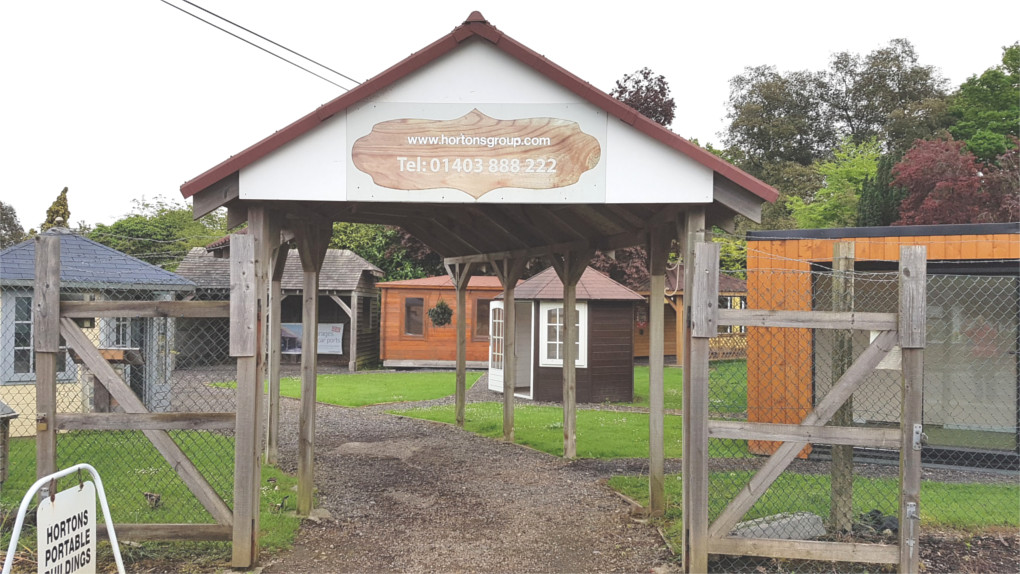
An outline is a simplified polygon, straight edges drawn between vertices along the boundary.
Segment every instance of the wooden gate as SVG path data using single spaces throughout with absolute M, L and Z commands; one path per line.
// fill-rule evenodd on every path
M 833 561 L 898 564 L 900 572 L 918 572 L 922 357 L 925 338 L 926 248 L 914 246 L 901 246 L 899 277 L 899 313 L 872 313 L 717 309 L 719 244 L 701 243 L 695 247 L 695 281 L 689 310 L 692 329 L 689 401 L 684 402 L 684 417 L 690 417 L 691 429 L 684 438 L 684 457 L 695 461 L 684 478 L 684 561 L 686 572 L 706 572 L 708 554 Z M 731 537 L 730 532 L 804 447 L 813 442 L 828 444 L 900 449 L 899 544 L 879 544 Z M 709 340 L 717 334 L 719 325 L 879 331 L 878 335 L 799 425 L 708 420 Z M 898 344 L 902 350 L 902 411 L 899 429 L 825 426 L 887 354 Z M 708 437 L 716 438 L 783 442 L 774 453 L 710 525 L 708 510 Z
M 80 302 L 60 301 L 60 242 L 57 236 L 40 236 L 36 245 L 36 281 L 34 295 L 35 345 L 37 361 L 37 422 L 36 445 L 37 475 L 43 476 L 56 471 L 57 439 L 59 431 L 91 430 L 96 431 L 141 431 L 213 518 L 216 524 L 116 524 L 118 537 L 122 539 L 145 540 L 230 540 L 233 533 L 234 513 L 169 434 L 169 430 L 207 430 L 230 431 L 235 429 L 235 412 L 151 412 L 75 320 L 84 318 L 229 317 L 229 301 L 98 301 Z M 56 361 L 62 337 L 69 351 L 92 373 L 97 386 L 119 403 L 123 412 L 58 413 L 56 395 Z M 100 526 L 100 533 L 105 535 L 105 527 Z

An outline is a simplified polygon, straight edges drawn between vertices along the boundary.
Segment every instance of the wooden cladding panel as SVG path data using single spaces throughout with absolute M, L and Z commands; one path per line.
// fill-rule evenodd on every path
M 456 360 L 456 320 L 457 308 L 456 293 L 454 289 L 408 289 L 394 288 L 383 289 L 380 355 L 381 360 L 440 360 L 452 362 Z M 477 340 L 474 336 L 477 301 L 495 298 L 502 291 L 496 290 L 471 290 L 467 293 L 467 361 L 488 361 L 488 340 Z M 404 300 L 409 297 L 419 297 L 424 299 L 424 336 L 405 335 L 403 326 Z M 442 327 L 433 326 L 426 312 L 437 304 L 441 299 L 453 310 L 454 316 L 450 324 Z

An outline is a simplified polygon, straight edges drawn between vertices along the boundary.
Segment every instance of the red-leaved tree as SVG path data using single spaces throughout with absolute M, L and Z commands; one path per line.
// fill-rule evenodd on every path
M 893 169 L 894 185 L 905 189 L 908 193 L 900 206 L 900 220 L 893 225 L 952 224 L 1020 221 L 1020 207 L 1017 196 L 1020 191 L 1020 175 L 1016 149 L 1009 150 L 993 164 L 983 164 L 971 153 L 964 149 L 965 141 L 941 140 L 919 141 Z

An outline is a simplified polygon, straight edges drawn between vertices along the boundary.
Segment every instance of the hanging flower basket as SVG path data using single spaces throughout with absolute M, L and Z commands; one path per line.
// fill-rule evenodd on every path
M 435 306 L 428 310 L 428 315 L 433 325 L 437 327 L 442 327 L 450 324 L 453 313 L 452 309 L 448 305 L 445 301 L 440 300 Z

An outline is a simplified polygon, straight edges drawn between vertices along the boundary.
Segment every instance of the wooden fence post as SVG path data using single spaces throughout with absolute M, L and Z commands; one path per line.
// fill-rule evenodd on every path
M 682 462 L 683 484 L 683 516 L 684 526 L 683 562 L 685 572 L 704 572 L 707 568 L 707 555 L 704 551 L 697 555 L 692 553 L 692 533 L 697 524 L 691 522 L 698 509 L 694 504 L 697 497 L 692 484 L 687 478 L 698 472 L 694 458 L 688 454 L 696 449 L 691 442 L 697 435 L 693 425 L 701 425 L 705 427 L 702 431 L 707 434 L 707 415 L 702 415 L 694 410 L 695 404 L 699 402 L 695 394 L 699 392 L 707 393 L 707 388 L 700 390 L 694 388 L 689 366 L 692 360 L 691 354 L 692 328 L 691 315 L 692 311 L 690 294 L 694 288 L 695 268 L 694 270 L 695 248 L 697 244 L 710 240 L 710 235 L 707 229 L 706 212 L 703 207 L 692 207 L 686 214 L 684 228 L 685 234 L 681 236 L 683 261 L 685 266 L 684 286 L 683 373 L 683 411 L 682 426 L 683 458 Z
M 267 306 L 270 246 L 269 215 L 263 206 L 253 206 L 248 209 L 248 234 L 231 234 L 230 355 L 237 358 L 237 406 L 235 434 L 235 461 L 232 551 L 232 566 L 238 568 L 249 567 L 257 562 L 259 553 L 258 539 L 259 527 L 261 426 L 262 422 L 264 366 L 263 362 L 264 324 L 264 312 Z
M 652 516 L 663 516 L 666 506 L 665 485 L 664 418 L 664 319 L 665 273 L 671 237 L 666 226 L 656 226 L 649 231 L 647 254 L 648 259 L 647 263 L 650 274 L 648 326 L 649 339 L 649 509 Z
M 553 266 L 563 286 L 563 298 L 562 319 L 564 324 L 562 355 L 562 385 L 564 453 L 564 458 L 571 459 L 576 458 L 576 375 L 577 343 L 579 336 L 575 319 L 578 315 L 576 304 L 576 287 L 593 254 L 592 251 L 574 250 L 552 257 Z
M 926 248 L 922 246 L 901 246 L 900 251 L 899 302 L 899 336 L 902 353 L 902 400 L 900 466 L 901 492 L 899 519 L 900 572 L 913 574 L 919 571 L 920 503 L 919 496 L 920 492 L 923 362 L 923 351 L 926 344 Z
M 268 358 L 269 362 L 268 391 L 269 396 L 266 453 L 265 459 L 267 464 L 276 465 L 278 461 L 279 421 L 281 364 L 282 359 L 281 338 L 282 325 L 281 320 L 281 306 L 283 298 L 282 289 L 282 277 L 290 245 L 285 242 L 276 249 L 273 256 L 268 325 Z
M 684 446 L 684 459 L 691 459 L 691 473 L 683 477 L 690 499 L 689 505 L 692 514 L 687 521 L 689 541 L 689 561 L 691 572 L 706 572 L 708 552 L 708 468 L 709 366 L 711 338 L 718 334 L 719 244 L 701 242 L 694 246 L 695 256 L 692 265 L 694 269 L 692 288 L 690 292 L 690 327 L 691 331 L 689 360 L 683 368 L 690 372 L 691 402 L 689 414 L 693 417 Z
M 35 361 L 37 426 L 36 431 L 36 463 L 37 479 L 56 471 L 57 400 L 56 395 L 57 361 L 60 343 L 59 323 L 60 303 L 60 235 L 51 233 L 37 235 L 35 239 L 35 280 L 33 296 L 33 320 Z
M 302 306 L 301 395 L 298 436 L 298 478 L 297 515 L 308 516 L 313 507 L 315 424 L 317 386 L 318 294 L 319 274 L 322 268 L 332 227 L 321 223 L 310 223 L 295 229 L 295 237 L 303 271 Z
M 457 302 L 456 345 L 455 414 L 456 425 L 460 427 L 464 427 L 464 422 L 466 398 L 466 321 L 467 309 L 466 294 L 470 278 L 473 272 L 473 264 L 469 263 L 460 263 L 446 264 L 446 269 L 456 289 Z
M 852 496 L 853 492 L 853 445 L 832 445 L 830 519 L 837 533 L 846 533 L 851 531 L 853 520 Z M 832 312 L 849 312 L 854 310 L 854 278 L 855 244 L 851 242 L 836 242 L 833 247 L 832 304 Z M 834 340 L 832 371 L 832 382 L 838 381 L 853 362 L 852 343 L 852 332 L 843 330 L 833 332 Z M 853 397 L 851 396 L 833 415 L 832 424 L 838 426 L 853 426 Z
M 522 257 L 512 257 L 492 262 L 503 287 L 504 305 L 504 321 L 503 325 L 504 341 L 503 353 L 504 361 L 503 416 L 503 435 L 506 442 L 514 442 L 514 397 L 516 382 L 516 309 L 514 293 L 517 282 L 523 273 L 525 261 Z

